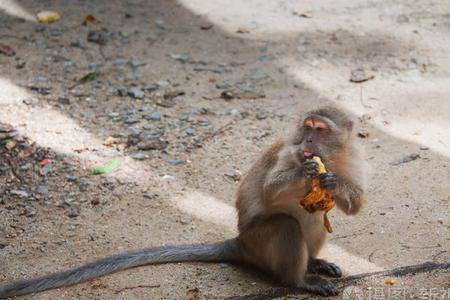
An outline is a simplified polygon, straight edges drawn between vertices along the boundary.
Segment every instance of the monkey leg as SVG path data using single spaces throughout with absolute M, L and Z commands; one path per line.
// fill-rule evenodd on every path
M 308 273 L 313 273 L 337 278 L 342 276 L 342 272 L 340 268 L 335 264 L 322 259 L 318 259 L 317 256 L 322 248 L 326 241 L 327 232 L 324 227 L 319 220 L 317 223 L 323 226 L 312 228 L 310 228 L 306 237 L 309 257 L 307 269 Z M 319 218 L 321 217 L 319 214 Z
M 308 249 L 299 224 L 295 219 L 285 215 L 277 215 L 258 222 L 239 235 L 244 249 L 246 260 L 252 264 L 262 269 L 270 271 L 279 280 L 284 284 L 302 288 L 306 291 L 324 296 L 333 296 L 338 294 L 336 287 L 329 281 L 317 275 L 311 274 L 306 274 L 308 263 Z

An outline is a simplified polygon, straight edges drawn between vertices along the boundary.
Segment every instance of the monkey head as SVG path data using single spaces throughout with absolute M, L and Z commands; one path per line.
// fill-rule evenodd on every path
M 314 156 L 318 156 L 325 160 L 331 160 L 345 150 L 347 146 L 351 145 L 351 135 L 353 123 L 349 116 L 342 111 L 332 107 L 326 107 L 308 112 L 298 125 L 293 144 L 299 146 L 298 153 L 300 160 L 310 159 Z

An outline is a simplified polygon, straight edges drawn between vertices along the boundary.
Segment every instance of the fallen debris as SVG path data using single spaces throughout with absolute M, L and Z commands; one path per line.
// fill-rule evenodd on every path
M 94 24 L 98 22 L 96 18 L 95 17 L 91 15 L 87 15 L 84 19 L 82 23 L 83 26 L 88 26 L 90 24 Z
M 227 91 L 229 90 L 221 92 L 220 96 L 221 98 L 226 100 L 230 100 L 234 98 L 235 98 L 234 93 L 231 91 Z
M 115 159 L 110 162 L 104 165 L 96 167 L 93 168 L 93 174 L 97 174 L 95 175 L 107 173 L 111 172 L 115 170 L 119 167 L 120 163 L 121 162 L 117 159 Z
M 366 129 L 361 129 L 358 133 L 358 137 L 363 138 L 367 138 L 369 135 L 369 131 Z
M 238 170 L 228 170 L 224 175 L 224 176 L 229 178 L 236 182 L 241 180 L 242 175 L 240 171 Z
M 166 99 L 172 99 L 176 97 L 185 95 L 185 91 L 181 90 L 177 90 L 169 92 L 168 92 L 164 94 L 163 98 Z
M 157 288 L 161 286 L 158 284 L 156 285 L 140 285 L 129 287 L 125 287 L 121 289 L 114 291 L 114 294 L 118 294 L 126 290 L 134 289 L 139 288 Z
M 78 81 L 80 84 L 88 82 L 96 79 L 98 74 L 96 73 L 98 72 L 90 72 L 88 73 L 79 79 Z
M 236 33 L 243 34 L 247 34 L 251 32 L 247 29 L 243 28 L 238 28 L 236 32 Z
M 41 11 L 36 15 L 38 22 L 45 24 L 49 24 L 57 21 L 60 20 L 61 17 L 60 16 L 57 12 L 53 11 Z
M 5 44 L 1 43 L 0 44 L 0 53 L 6 56 L 14 56 L 16 53 L 11 47 Z
M 89 72 L 76 81 L 77 82 L 68 88 L 71 89 L 72 89 L 82 84 L 92 81 L 96 79 L 98 74 L 97 72 Z
M 103 143 L 103 145 L 108 146 L 117 145 L 115 144 L 120 144 L 120 139 L 118 138 L 114 138 L 116 137 L 109 136 Z
M 372 79 L 376 77 L 372 74 L 367 74 L 365 70 L 360 68 L 361 69 L 356 69 L 351 72 L 350 82 L 359 83 L 367 81 Z
M 293 15 L 296 16 L 304 18 L 311 18 L 313 17 L 312 13 L 308 11 L 308 12 L 295 11 L 294 10 Z
M 413 153 L 406 156 L 401 159 L 390 163 L 390 165 L 395 166 L 413 161 L 421 157 L 420 154 L 416 153 Z
M 205 30 L 211 30 L 209 29 L 213 28 L 213 24 L 204 24 L 200 26 L 200 29 Z
M 189 60 L 189 56 L 186 54 L 182 54 L 170 53 L 169 56 L 173 59 L 183 64 L 187 63 Z
M 395 281 L 391 278 L 389 278 L 385 279 L 385 283 L 384 281 L 385 285 L 386 285 L 390 287 L 394 285 Z
M 107 33 L 108 33 L 105 28 L 101 30 L 92 30 L 88 32 L 87 41 L 101 45 L 105 45 L 107 41 Z

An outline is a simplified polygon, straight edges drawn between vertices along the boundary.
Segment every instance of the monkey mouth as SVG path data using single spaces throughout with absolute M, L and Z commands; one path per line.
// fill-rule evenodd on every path
M 303 154 L 305 158 L 312 158 L 313 157 L 313 153 L 308 151 L 303 151 Z

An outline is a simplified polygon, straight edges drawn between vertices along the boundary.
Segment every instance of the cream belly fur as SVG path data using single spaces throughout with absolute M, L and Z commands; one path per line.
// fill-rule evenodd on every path
M 306 243 L 308 251 L 308 255 L 311 257 L 316 257 L 320 248 L 326 240 L 327 232 L 323 223 L 324 213 L 323 211 L 319 211 L 312 213 L 307 212 L 299 203 L 299 202 L 307 193 L 299 194 L 297 189 L 293 188 L 280 193 L 272 203 L 268 211 L 285 214 L 295 218 L 300 225 L 304 239 Z

